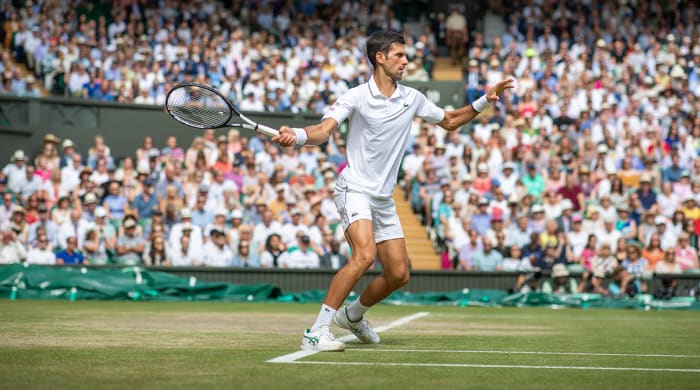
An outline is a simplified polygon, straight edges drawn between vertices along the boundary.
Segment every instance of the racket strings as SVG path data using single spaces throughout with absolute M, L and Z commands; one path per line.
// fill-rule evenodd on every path
M 231 112 L 229 105 L 221 96 L 210 90 L 192 85 L 183 85 L 172 90 L 167 99 L 166 104 L 168 110 L 174 118 L 183 123 L 194 127 L 205 128 L 211 128 L 220 127 L 226 125 L 230 118 Z

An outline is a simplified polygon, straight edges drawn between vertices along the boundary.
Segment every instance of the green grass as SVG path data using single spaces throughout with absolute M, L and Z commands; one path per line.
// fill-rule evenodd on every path
M 71 388 L 260 388 L 281 389 L 352 388 L 411 389 L 416 388 L 609 389 L 696 389 L 700 380 L 700 372 L 665 372 L 427 366 L 388 366 L 381 363 L 465 364 L 543 366 L 625 367 L 664 369 L 700 369 L 700 340 L 697 335 L 700 313 L 673 311 L 574 310 L 380 306 L 372 310 L 368 317 L 376 327 L 422 310 L 430 315 L 383 333 L 381 345 L 372 347 L 349 342 L 345 353 L 323 353 L 303 358 L 302 362 L 360 363 L 356 365 L 296 364 L 270 364 L 266 360 L 298 350 L 301 332 L 316 317 L 317 305 L 279 304 L 20 301 L 0 301 L 0 388 L 17 389 Z M 483 353 L 453 352 L 458 350 L 693 355 L 698 357 L 602 356 Z

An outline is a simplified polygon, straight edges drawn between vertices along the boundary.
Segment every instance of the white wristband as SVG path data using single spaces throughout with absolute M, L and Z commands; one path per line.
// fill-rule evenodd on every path
M 482 95 L 481 97 L 471 103 L 473 109 L 477 112 L 482 112 L 488 108 L 489 107 L 489 103 L 486 97 L 486 95 Z
M 294 131 L 296 135 L 296 145 L 301 146 L 305 145 L 308 139 L 308 135 L 305 129 L 303 128 L 293 128 Z

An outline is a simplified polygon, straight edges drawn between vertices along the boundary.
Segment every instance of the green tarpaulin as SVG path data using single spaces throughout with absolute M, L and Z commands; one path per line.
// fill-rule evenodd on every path
M 64 300 L 87 299 L 113 300 L 204 301 L 233 301 L 322 302 L 326 292 L 322 290 L 311 290 L 303 292 L 283 294 L 279 287 L 268 284 L 252 284 L 242 285 L 199 281 L 195 277 L 184 278 L 161 272 L 156 272 L 137 267 L 98 269 L 40 266 L 21 264 L 0 266 L 0 297 L 7 299 L 60 299 Z M 655 300 L 649 295 L 641 295 L 634 298 L 617 299 L 594 294 L 580 294 L 558 295 L 535 292 L 511 294 L 498 290 L 465 289 L 454 292 L 424 292 L 420 293 L 396 292 L 385 300 L 386 304 L 405 305 L 497 306 L 524 307 L 618 308 L 651 309 L 675 309 L 700 310 L 700 303 L 693 298 L 676 298 L 669 301 Z

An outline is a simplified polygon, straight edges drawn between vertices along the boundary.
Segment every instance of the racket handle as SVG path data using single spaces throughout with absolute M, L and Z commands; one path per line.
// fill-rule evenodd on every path
M 278 130 L 261 124 L 257 124 L 257 128 L 255 130 L 260 133 L 270 137 L 273 137 L 279 134 Z

